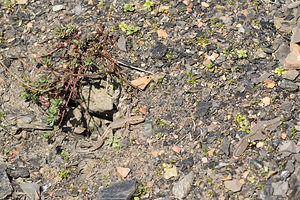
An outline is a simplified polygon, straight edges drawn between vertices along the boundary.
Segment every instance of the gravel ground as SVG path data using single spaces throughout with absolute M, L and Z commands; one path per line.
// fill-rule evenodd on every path
M 99 1 L 95 0 L 71 1 L 40 1 L 26 0 L 2 1 L 0 13 L 0 96 L 1 125 L 0 138 L 0 199 L 161 199 L 300 199 L 300 95 L 299 91 L 300 83 L 300 3 L 286 0 L 228 1 L 204 1 L 196 0 L 172 1 L 168 0 L 156 1 Z M 76 34 L 83 38 L 103 30 L 100 40 L 104 51 L 115 60 L 135 67 L 120 67 L 122 75 L 138 89 L 118 84 L 115 76 L 99 76 L 88 83 L 94 85 L 96 107 L 111 112 L 89 113 L 101 129 L 123 117 L 134 116 L 144 116 L 144 122 L 114 130 L 114 137 L 108 137 L 104 146 L 90 153 L 79 153 L 77 149 L 94 146 L 98 138 L 96 131 L 85 135 L 81 113 L 76 102 L 71 102 L 65 120 L 50 142 L 46 135 L 53 128 L 45 123 L 49 113 L 42 106 L 22 98 L 21 77 L 39 77 L 38 68 L 42 68 L 38 56 L 49 53 L 47 58 L 59 68 L 66 68 L 65 54 L 70 55 L 72 46 L 65 45 L 56 50 L 59 39 L 53 30 L 74 24 L 78 29 Z

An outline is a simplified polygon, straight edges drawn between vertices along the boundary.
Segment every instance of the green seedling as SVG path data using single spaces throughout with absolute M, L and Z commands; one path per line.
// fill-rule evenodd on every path
M 69 25 L 65 27 L 56 27 L 54 31 L 55 34 L 59 37 L 63 39 L 66 39 L 70 37 L 79 31 L 78 30 L 74 25 Z
M 240 127 L 239 131 L 243 131 L 249 133 L 250 133 L 250 126 L 248 120 L 245 118 L 247 117 L 245 117 L 239 113 L 236 115 L 236 121 L 239 125 Z
M 196 82 L 196 78 L 194 77 L 193 76 L 191 70 L 190 72 L 189 70 L 188 75 L 190 78 L 187 79 L 187 82 L 192 85 Z
M 59 172 L 59 177 L 60 175 L 61 179 L 65 179 L 69 177 L 70 175 L 70 171 L 65 169 L 63 169 Z
M 4 154 L 6 157 L 9 153 L 9 151 L 5 149 L 4 152 Z
M 132 34 L 139 31 L 139 29 L 133 25 L 129 26 L 124 23 L 123 22 L 120 26 L 119 24 L 119 28 L 124 32 L 128 32 L 126 33 Z
M 145 4 L 142 6 L 145 8 L 149 11 L 152 11 L 154 6 L 155 6 L 155 2 L 152 2 L 148 0 L 146 0 Z
M 262 190 L 264 187 L 264 185 L 260 184 L 259 184 L 257 189 L 260 190 Z
M 247 56 L 247 52 L 248 51 L 244 50 L 240 49 L 242 50 L 237 50 L 238 58 L 246 58 Z
M 43 137 L 45 141 L 49 144 L 51 144 L 53 141 L 53 134 L 50 132 L 44 132 Z
M 68 151 L 62 151 L 61 153 L 61 157 L 62 156 L 64 160 L 68 160 L 70 157 Z
M 168 61 L 171 62 L 173 55 L 172 51 L 170 51 L 168 55 Z
M 8 12 L 9 13 L 13 12 L 17 6 L 17 1 L 15 0 L 10 0 L 12 1 L 5 0 L 4 4 L 5 2 L 5 8 Z
M 102 158 L 102 162 L 101 160 L 100 165 L 104 163 L 108 163 L 108 162 L 107 158 Z
M 277 76 L 281 76 L 285 74 L 285 71 L 283 67 L 279 67 L 275 69 L 275 73 L 279 75 Z
M 229 5 L 233 6 L 234 5 L 234 1 L 232 0 L 231 0 L 228 2 L 228 6 Z
M 165 140 L 166 139 L 166 135 L 165 135 L 162 133 L 157 133 L 156 135 L 156 139 L 159 140 Z
M 255 26 L 260 26 L 260 22 L 258 20 L 254 19 L 253 22 L 257 25 Z
M 142 184 L 141 183 L 138 187 L 138 195 L 145 195 L 147 191 L 146 192 L 146 187 Z
M 297 135 L 297 132 L 295 127 L 291 127 L 291 131 L 292 139 L 295 139 Z
M 87 187 L 86 186 L 82 186 L 81 191 L 82 193 L 86 193 L 87 191 Z
M 106 144 L 108 146 L 117 147 L 121 148 L 122 146 L 123 145 L 119 144 L 120 136 L 112 136 L 108 141 Z
M 124 7 L 124 12 L 131 12 L 135 11 L 135 5 L 133 4 L 125 4 Z

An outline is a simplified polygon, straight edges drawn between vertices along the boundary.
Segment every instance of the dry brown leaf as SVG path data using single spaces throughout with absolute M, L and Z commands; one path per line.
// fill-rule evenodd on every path
M 161 29 L 157 30 L 158 37 L 168 38 L 167 37 L 168 35 L 165 30 Z
M 122 178 L 126 178 L 130 171 L 130 168 L 127 168 L 117 167 L 117 171 L 118 173 Z
M 213 156 L 213 154 L 215 150 L 216 149 L 212 149 L 207 152 L 207 153 L 209 157 Z
M 145 106 L 141 108 L 140 107 L 139 111 L 144 114 L 148 113 L 147 112 L 147 106 Z
M 152 154 L 155 158 L 156 157 L 159 155 L 159 152 L 157 151 L 153 151 Z
M 262 100 L 262 101 L 264 105 L 265 106 L 269 106 L 271 102 L 271 98 L 269 97 L 264 97 Z
M 173 145 L 172 150 L 175 152 L 179 154 L 181 151 L 180 147 L 176 146 L 178 145 Z
M 268 79 L 267 78 L 264 82 L 265 87 L 268 88 L 274 88 L 276 84 L 275 83 L 273 80 Z
M 141 77 L 132 81 L 131 80 L 131 85 L 136 88 L 143 90 L 145 89 L 148 84 L 149 84 L 151 80 L 150 76 L 144 76 L 146 77 Z

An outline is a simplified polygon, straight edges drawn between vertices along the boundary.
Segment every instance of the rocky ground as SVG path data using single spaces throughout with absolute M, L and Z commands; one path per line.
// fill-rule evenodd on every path
M 0 15 L 0 95 L 1 126 L 0 137 L 0 199 L 177 199 L 300 199 L 300 95 L 299 91 L 300 83 L 300 2 L 278 0 L 204 1 L 196 0 L 172 1 L 168 0 L 138 1 L 99 1 L 95 0 L 67 1 L 2 0 Z M 90 112 L 83 112 L 75 101 L 70 102 L 63 122 L 57 131 L 45 121 L 50 113 L 40 104 L 24 99 L 24 87 L 20 87 L 23 76 L 34 79 L 41 75 L 39 69 L 50 65 L 60 69 L 67 69 L 66 59 L 71 57 L 73 46 L 64 45 L 57 49 L 59 42 L 55 29 L 70 25 L 76 25 L 78 38 L 83 38 L 92 33 L 103 32 L 98 42 L 107 48 L 100 49 L 119 63 L 128 63 L 119 66 L 120 72 L 108 73 L 87 80 L 67 77 L 67 81 L 82 80 L 76 86 L 84 108 Z M 91 148 L 110 125 L 135 116 L 145 119 L 133 125 L 123 124 L 113 130 L 115 135 L 109 135 L 101 148 L 89 153 L 80 153 L 82 149 Z M 94 66 L 108 66 L 99 58 L 95 58 L 89 65 Z M 128 83 L 120 84 L 120 73 L 137 89 L 130 88 Z M 48 133 L 55 133 L 52 138 Z M 43 59 L 38 57 L 47 54 Z

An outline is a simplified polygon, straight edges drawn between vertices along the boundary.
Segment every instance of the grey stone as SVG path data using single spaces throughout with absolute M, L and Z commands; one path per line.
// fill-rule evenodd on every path
M 210 96 L 211 90 L 210 88 L 204 88 L 202 91 L 202 98 L 205 102 L 206 101 L 210 100 Z
M 237 192 L 241 190 L 242 186 L 242 185 L 238 179 L 234 179 L 232 180 L 226 181 L 224 182 L 225 188 L 231 190 L 233 192 Z
M 265 72 L 258 78 L 254 78 L 256 79 L 250 80 L 254 83 L 257 84 L 264 81 L 265 80 L 271 75 L 271 73 Z
M 294 155 L 295 160 L 299 163 L 300 163 L 300 153 L 298 153 Z
M 275 28 L 279 30 L 281 32 L 287 33 L 288 32 L 293 29 L 291 21 L 285 20 L 285 19 L 274 16 L 274 24 Z
M 228 157 L 229 153 L 230 141 L 226 138 L 224 138 L 222 142 L 221 149 Z
M 292 153 L 299 153 L 300 151 L 300 147 L 296 145 L 294 141 L 288 140 L 290 141 L 285 141 L 280 145 L 279 146 L 279 151 L 283 153 L 283 152 Z
M 126 39 L 124 35 L 121 35 L 119 39 L 118 40 L 117 44 L 118 48 L 122 51 L 126 51 L 125 52 L 127 51 L 126 46 Z
M 300 6 L 300 1 L 296 1 L 294 2 L 289 4 L 288 7 L 289 9 L 296 8 Z
M 106 93 L 104 89 L 98 88 L 97 88 L 93 85 L 89 86 L 83 86 L 82 89 L 81 94 L 85 108 L 90 112 L 94 114 L 99 114 L 113 110 L 113 101 L 111 97 Z
M 22 167 L 12 167 L 14 168 L 9 168 L 7 169 L 7 173 L 10 177 L 15 178 L 15 179 L 20 177 L 24 178 L 28 178 L 30 175 L 29 171 L 26 168 Z
M 288 183 L 289 183 L 290 189 L 292 191 L 289 195 L 289 199 L 300 199 L 300 164 L 298 163 L 296 163 L 295 169 L 296 169 L 294 173 L 291 176 Z
M 291 42 L 296 43 L 300 42 L 300 28 L 296 27 L 295 28 L 294 27 L 292 31 L 293 33 L 291 38 Z
M 281 196 L 285 197 L 288 189 L 288 182 L 280 181 L 279 182 L 273 183 L 272 182 L 273 191 L 274 189 L 273 194 L 274 195 Z
M 65 6 L 63 5 L 57 5 L 53 6 L 52 10 L 55 12 L 58 11 L 65 9 Z
M 266 197 L 270 197 L 271 196 L 273 192 L 273 188 L 272 188 L 271 184 L 267 184 L 263 189 L 263 191 L 262 189 L 259 195 L 261 199 L 266 199 Z
M 290 52 L 286 57 L 284 61 L 285 61 L 284 63 L 284 67 L 287 69 L 300 69 L 300 62 L 299 55 L 300 49 L 300 45 L 299 45 L 295 43 L 290 42 Z
M 23 191 L 29 198 L 33 200 L 36 200 L 40 199 L 40 186 L 38 184 L 34 183 L 21 182 L 20 185 L 20 186 Z
M 299 74 L 300 73 L 296 70 L 287 70 L 289 71 L 285 71 L 283 75 L 283 78 L 286 79 L 291 80 L 295 80 L 295 79 Z
M 291 81 L 287 80 L 285 80 L 285 79 L 281 81 L 279 86 L 283 89 L 287 90 L 291 92 L 298 90 L 298 88 L 299 86 L 295 83 Z
M 283 66 L 284 66 L 285 62 L 285 60 L 290 51 L 290 47 L 284 43 L 282 44 L 281 44 L 277 51 L 274 54 L 275 58 L 280 61 L 280 65 Z
M 176 183 L 172 189 L 172 193 L 178 198 L 181 199 L 187 196 L 190 191 L 192 183 L 194 179 L 194 174 L 192 170 L 191 172 Z
M 134 180 L 130 180 L 132 181 L 125 181 L 120 183 L 116 183 L 115 185 L 105 188 L 98 192 L 98 193 L 96 197 L 97 200 L 127 200 L 131 199 L 132 196 L 136 190 L 136 181 Z
M 80 15 L 85 11 L 80 4 L 78 5 L 76 5 L 73 10 L 73 11 L 76 15 Z
M 205 137 L 206 136 L 208 132 L 208 128 L 206 127 L 201 127 L 199 128 L 201 136 Z
M 280 172 L 280 176 L 281 180 L 285 181 L 290 175 L 291 174 L 288 170 L 284 170 Z
M 253 59 L 258 59 L 267 57 L 267 54 L 263 51 L 264 50 L 260 48 L 256 50 L 253 55 Z
M 157 42 L 155 46 L 151 49 L 152 57 L 152 58 L 156 59 L 154 58 L 162 58 L 164 55 L 165 57 L 165 55 L 167 51 L 167 47 L 163 44 L 161 42 Z
M 211 103 L 205 102 L 199 102 L 196 107 L 197 111 L 198 117 L 203 117 L 207 112 L 211 106 Z
M 289 111 L 292 109 L 292 106 L 290 102 L 286 100 L 287 101 L 282 102 L 282 108 L 286 111 L 288 112 Z
M 148 120 L 147 119 L 144 123 L 144 131 L 147 136 L 152 136 L 154 132 L 153 131 L 152 122 Z
M 11 194 L 13 190 L 13 188 L 12 187 L 9 179 L 6 172 L 6 166 L 2 165 L 0 165 L 0 199 L 6 199 L 7 196 L 11 195 Z
M 220 21 L 221 19 L 226 26 L 231 26 L 232 24 L 232 18 L 231 17 L 223 16 L 221 18 L 220 16 Z
M 294 171 L 294 161 L 292 160 L 288 160 L 288 162 L 286 164 L 285 169 L 289 171 L 291 173 L 295 172 Z

